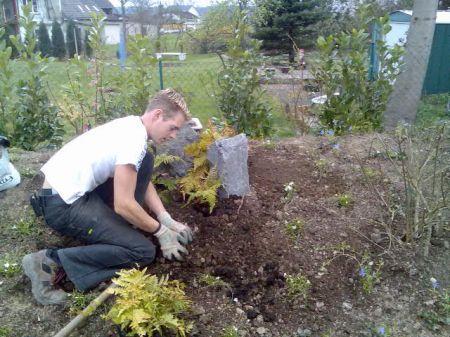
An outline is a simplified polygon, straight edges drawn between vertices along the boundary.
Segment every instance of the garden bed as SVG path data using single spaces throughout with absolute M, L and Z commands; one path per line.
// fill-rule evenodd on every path
M 195 326 L 192 336 L 211 337 L 222 336 L 226 328 L 235 327 L 240 336 L 254 337 L 261 336 L 283 337 L 306 336 L 377 336 L 383 327 L 386 335 L 411 337 L 422 336 L 435 337 L 448 335 L 448 327 L 430 322 L 419 317 L 420 312 L 433 309 L 430 300 L 430 276 L 438 279 L 442 287 L 449 287 L 449 262 L 448 236 L 435 241 L 428 261 L 422 258 L 415 247 L 389 237 L 379 221 L 385 211 L 373 188 L 368 187 L 357 158 L 362 158 L 375 172 L 373 183 L 383 191 L 388 191 L 388 180 L 395 184 L 389 162 L 379 157 L 373 158 L 369 152 L 373 136 L 353 136 L 338 138 L 339 151 L 325 143 L 327 138 L 310 136 L 274 143 L 250 142 L 249 154 L 250 194 L 243 199 L 221 200 L 211 216 L 202 207 L 184 206 L 179 198 L 167 206 L 173 217 L 192 226 L 195 234 L 194 242 L 188 246 L 190 254 L 184 262 L 167 262 L 159 255 L 156 262 L 149 267 L 149 271 L 159 276 L 166 274 L 185 283 L 187 296 L 192 300 L 193 308 L 186 318 L 192 320 Z M 11 151 L 12 161 L 23 175 L 23 182 L 16 188 L 0 193 L 0 251 L 2 264 L 18 262 L 24 254 L 52 246 L 57 247 L 77 244 L 57 235 L 40 221 L 29 219 L 28 195 L 41 184 L 42 178 L 36 173 L 52 153 Z M 19 272 L 12 272 L 8 277 L 4 272 L 0 282 L 0 327 L 11 337 L 38 336 L 52 336 L 70 320 L 69 307 L 39 306 L 33 298 L 29 281 Z M 107 306 L 100 309 L 74 336 L 99 337 L 118 336 L 115 326 L 100 319 L 101 312 L 107 310 Z M 374 282 L 371 293 L 364 292 L 359 262 L 365 252 L 373 262 L 383 262 L 380 279 Z M 288 277 L 299 275 L 310 281 L 309 289 L 299 296 L 289 295 Z M 225 281 L 229 286 L 207 286 L 200 282 L 202 275 L 209 275 Z M 293 236 L 287 225 L 295 220 L 301 221 L 303 229 Z M 292 181 L 296 191 L 288 199 L 285 188 Z M 352 202 L 345 206 L 338 200 L 344 195 L 351 196 Z

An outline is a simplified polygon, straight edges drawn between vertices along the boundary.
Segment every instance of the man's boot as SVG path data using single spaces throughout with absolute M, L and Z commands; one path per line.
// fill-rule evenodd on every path
M 44 305 L 51 304 L 63 304 L 67 301 L 68 294 L 62 290 L 55 287 L 52 283 L 52 281 L 55 277 L 58 266 L 57 263 L 46 255 L 47 250 L 41 250 L 41 251 L 24 256 L 22 260 L 22 266 L 25 274 L 30 278 L 32 286 L 32 292 L 35 298 L 39 303 Z

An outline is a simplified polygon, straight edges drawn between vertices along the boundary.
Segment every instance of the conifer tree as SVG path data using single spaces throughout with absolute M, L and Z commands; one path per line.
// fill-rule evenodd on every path
M 43 57 L 48 57 L 52 55 L 52 46 L 51 42 L 46 25 L 41 20 L 38 31 L 38 49 Z
M 63 32 L 62 33 L 61 25 L 55 20 L 52 24 L 52 55 L 53 57 L 57 57 L 59 59 L 63 59 L 66 55 L 66 51 Z
M 69 20 L 67 27 L 66 36 L 66 44 L 68 55 L 69 58 L 73 58 L 73 57 L 77 52 L 77 48 L 78 50 L 78 54 L 82 54 L 80 52 L 80 45 L 81 47 L 80 38 L 80 34 L 73 20 Z
M 324 8 L 319 0 L 305 0 L 301 1 L 295 0 L 260 0 L 258 9 L 261 14 L 259 14 L 261 18 L 256 27 L 254 37 L 262 41 L 262 48 L 267 50 L 274 49 L 289 53 L 289 63 L 294 61 L 293 38 L 299 48 L 309 47 L 313 45 L 317 34 L 315 25 L 322 20 L 325 16 Z

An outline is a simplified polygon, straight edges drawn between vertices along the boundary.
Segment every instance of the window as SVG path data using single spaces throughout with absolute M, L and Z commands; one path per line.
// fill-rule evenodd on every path
M 39 0 L 31 0 L 32 3 L 32 12 L 38 12 L 38 6 L 37 1 Z M 22 4 L 23 6 L 27 5 L 30 1 L 30 0 L 22 0 Z

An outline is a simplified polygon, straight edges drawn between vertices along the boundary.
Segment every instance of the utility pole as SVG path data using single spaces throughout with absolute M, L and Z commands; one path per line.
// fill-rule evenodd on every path
M 127 1 L 128 0 L 120 0 L 121 7 L 122 21 L 122 29 L 120 37 L 120 42 L 119 51 L 120 61 L 123 68 L 125 66 L 127 50 L 126 45 L 126 31 L 125 10 L 125 5 Z

